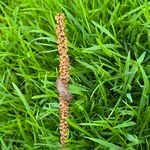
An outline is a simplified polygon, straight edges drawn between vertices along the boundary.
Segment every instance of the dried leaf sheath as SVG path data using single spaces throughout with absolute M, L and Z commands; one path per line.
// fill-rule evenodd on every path
M 69 102 L 67 99 L 67 95 L 68 97 L 70 96 L 66 94 L 68 93 L 69 95 L 68 88 L 68 82 L 70 77 L 69 72 L 69 58 L 67 52 L 68 51 L 67 44 L 67 38 L 65 34 L 64 18 L 64 14 L 60 13 L 62 14 L 58 14 L 55 18 L 57 22 L 56 28 L 57 40 L 59 56 L 59 62 L 60 60 L 59 67 L 59 79 L 58 77 L 56 84 L 57 82 L 57 88 L 59 93 L 60 109 L 60 141 L 62 146 L 65 146 L 66 144 L 68 133 L 68 125 L 66 119 L 68 116 L 69 109 L 68 104 L 69 106 Z

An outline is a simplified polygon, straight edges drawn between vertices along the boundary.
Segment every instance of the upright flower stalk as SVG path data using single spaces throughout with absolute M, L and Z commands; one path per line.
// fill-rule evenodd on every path
M 68 124 L 66 120 L 68 116 L 69 112 L 69 106 L 68 106 L 71 99 L 72 98 L 71 95 L 68 90 L 68 84 L 70 76 L 69 73 L 69 58 L 67 52 L 68 52 L 67 43 L 67 38 L 65 34 L 64 16 L 64 14 L 60 13 L 55 16 L 56 22 L 57 20 L 56 29 L 57 39 L 59 58 L 59 76 L 56 82 L 57 89 L 59 93 L 60 111 L 60 142 L 62 146 L 65 146 L 67 141 L 68 133 Z

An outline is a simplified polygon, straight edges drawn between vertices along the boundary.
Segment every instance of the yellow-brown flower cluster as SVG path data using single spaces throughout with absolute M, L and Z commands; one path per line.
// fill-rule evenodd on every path
M 67 43 L 67 38 L 65 34 L 65 27 L 64 18 L 64 14 L 60 13 L 55 18 L 57 22 L 56 28 L 57 40 L 59 56 L 59 77 L 57 81 L 58 90 L 59 94 L 60 110 L 60 142 L 62 146 L 65 146 L 67 141 L 68 131 L 68 124 L 66 120 L 68 116 L 69 112 L 69 100 L 68 102 L 65 98 L 65 96 L 69 96 L 67 95 L 63 95 L 63 91 L 65 93 L 69 93 L 65 91 L 69 90 L 68 89 L 68 84 L 70 76 L 69 73 L 69 58 L 67 52 L 68 52 Z M 64 89 L 61 89 L 62 88 Z

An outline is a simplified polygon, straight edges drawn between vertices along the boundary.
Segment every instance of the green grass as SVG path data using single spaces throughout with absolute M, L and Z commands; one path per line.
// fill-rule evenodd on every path
M 65 0 L 0 0 L 0 146 L 2 150 L 19 150 L 28 149 L 49 150 L 60 149 L 59 140 L 59 105 L 55 82 L 58 75 L 58 66 L 59 62 L 57 49 L 55 29 L 55 21 L 54 16 L 59 12 L 64 12 L 66 17 L 66 32 L 68 39 L 69 54 L 71 62 L 70 70 L 71 74 L 70 90 L 73 95 L 73 100 L 70 106 L 70 115 L 68 122 L 70 127 L 68 144 L 70 150 L 108 150 L 149 150 L 150 144 L 150 107 L 149 103 L 150 87 L 150 2 L 147 0 L 76 0 L 71 1 Z

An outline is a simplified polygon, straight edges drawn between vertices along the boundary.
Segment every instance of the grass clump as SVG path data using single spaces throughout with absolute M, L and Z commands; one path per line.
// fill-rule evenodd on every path
M 70 116 L 67 121 L 70 127 L 68 144 L 70 149 L 125 149 L 129 150 L 136 149 L 149 149 L 150 137 L 150 130 L 149 125 L 150 117 L 149 95 L 150 87 L 149 83 L 150 79 L 150 66 L 149 9 L 150 3 L 146 0 L 123 1 L 113 0 L 111 1 L 107 0 L 103 1 L 76 0 L 68 2 L 67 0 L 43 0 L 41 1 L 21 0 L 0 1 L 0 95 L 0 142 L 1 149 L 59 149 L 59 105 L 55 82 L 58 75 L 58 66 L 59 62 L 57 52 L 57 47 L 55 29 L 55 21 L 54 16 L 59 12 L 64 12 L 66 19 L 66 23 L 69 53 L 71 64 L 70 70 L 71 78 L 70 90 L 74 98 L 70 105 Z

